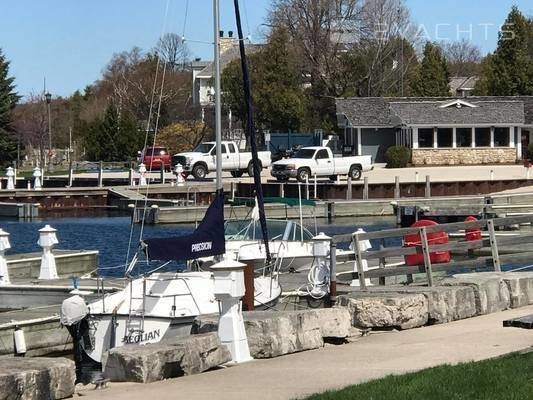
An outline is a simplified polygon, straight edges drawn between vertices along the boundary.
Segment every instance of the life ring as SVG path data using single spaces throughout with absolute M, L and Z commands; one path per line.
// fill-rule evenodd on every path
M 444 244 L 448 244 L 448 236 L 446 232 L 435 232 L 427 234 L 428 245 Z M 430 252 L 430 259 L 431 263 L 445 263 L 450 262 L 451 259 L 449 251 Z M 424 256 L 420 252 L 415 254 L 405 255 L 404 257 L 406 265 L 411 266 L 424 265 Z M 421 246 L 421 239 L 419 234 L 410 234 L 403 237 L 404 244 L 403 247 L 417 247 Z M 411 225 L 412 228 L 438 225 L 436 221 L 422 219 Z
M 471 228 L 465 230 L 465 237 L 466 241 L 477 241 L 482 240 L 482 236 L 481 229 L 479 228 Z M 465 222 L 474 222 L 479 220 L 473 216 L 469 216 L 465 218 Z

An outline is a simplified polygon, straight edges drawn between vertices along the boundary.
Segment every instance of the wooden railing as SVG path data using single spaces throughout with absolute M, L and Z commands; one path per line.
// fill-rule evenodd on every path
M 533 223 L 533 215 L 526 215 L 503 218 L 488 219 L 469 222 L 460 222 L 413 228 L 402 228 L 334 236 L 331 243 L 332 250 L 336 249 L 337 244 L 344 242 L 353 242 L 354 254 L 343 257 L 345 261 L 354 260 L 357 268 L 353 275 L 354 279 L 359 279 L 361 290 L 367 290 L 365 283 L 365 278 L 380 278 L 380 283 L 384 283 L 384 277 L 407 275 L 408 281 L 412 281 L 412 274 L 425 273 L 427 277 L 428 285 L 433 287 L 433 272 L 457 270 L 470 270 L 481 267 L 501 271 L 501 264 L 520 263 L 533 261 L 533 247 L 529 251 L 528 244 L 533 243 L 533 232 L 510 236 L 497 237 L 496 229 L 516 225 Z M 444 232 L 448 233 L 477 228 L 487 231 L 489 236 L 480 240 L 465 241 L 451 241 L 445 244 L 429 244 L 427 235 L 431 233 Z M 490 246 L 492 256 L 476 257 L 472 256 L 464 260 L 435 264 L 431 262 L 431 253 L 447 251 L 454 252 L 465 252 Z M 386 267 L 386 258 L 411 255 L 422 254 L 424 263 L 418 266 L 408 266 Z M 403 237 L 412 234 L 419 235 L 421 241 L 408 247 L 399 246 L 389 247 L 383 247 L 384 239 L 401 237 L 403 245 Z M 380 239 L 382 243 L 379 250 L 361 250 L 361 241 Z M 525 245 L 523 249 L 511 254 L 500 254 L 498 246 Z M 363 268 L 363 260 L 379 259 L 379 268 L 366 271 Z M 332 257 L 331 261 L 332 275 L 335 268 L 338 257 Z

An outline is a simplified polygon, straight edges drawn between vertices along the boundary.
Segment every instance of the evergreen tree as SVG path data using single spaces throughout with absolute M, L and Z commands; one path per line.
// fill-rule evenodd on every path
M 9 69 L 9 64 L 0 48 L 0 163 L 4 165 L 10 163 L 16 156 L 17 147 L 16 143 L 10 135 L 12 131 L 11 125 L 12 119 L 12 111 L 20 98 L 15 91 L 14 78 L 12 77 L 8 77 Z
M 411 84 L 411 96 L 429 97 L 450 96 L 449 75 L 446 60 L 439 46 L 428 41 L 424 48 L 423 59 L 415 78 Z
M 533 63 L 531 46 L 533 26 L 532 21 L 527 19 L 514 5 L 499 34 L 498 46 L 495 52 L 484 64 L 483 77 L 476 86 L 476 94 L 499 96 L 528 95 L 533 95 Z
M 250 70 L 256 125 L 267 129 L 284 131 L 300 129 L 303 122 L 304 112 L 304 92 L 301 85 L 301 76 L 291 54 L 288 49 L 288 36 L 284 30 L 280 29 L 273 31 L 267 44 L 258 52 L 247 57 Z M 224 69 L 222 77 L 222 87 L 225 104 L 231 108 L 233 114 L 242 121 L 246 119 L 242 82 L 242 75 L 240 60 L 236 60 Z
M 132 159 L 141 148 L 144 141 L 144 137 L 139 131 L 136 121 L 127 113 L 120 113 L 118 108 L 112 103 L 107 106 L 103 119 L 93 122 L 89 127 L 85 142 L 87 154 L 87 158 L 94 161 L 123 161 Z

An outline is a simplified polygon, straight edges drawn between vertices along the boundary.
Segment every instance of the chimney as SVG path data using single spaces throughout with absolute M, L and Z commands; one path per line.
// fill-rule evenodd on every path
M 222 38 L 224 37 L 224 32 L 225 31 L 221 30 L 219 32 L 219 37 Z
M 229 38 L 233 38 L 233 31 L 228 31 L 228 36 Z
M 228 31 L 228 34 L 225 38 L 223 34 L 224 31 L 220 31 L 220 40 L 219 38 L 220 46 L 220 53 L 222 54 L 225 52 L 238 44 L 238 42 L 237 38 L 233 36 L 234 31 Z

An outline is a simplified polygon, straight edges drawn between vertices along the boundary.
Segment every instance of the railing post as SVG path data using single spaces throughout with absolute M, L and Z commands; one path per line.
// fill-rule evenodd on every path
M 365 176 L 363 180 L 364 184 L 363 189 L 363 200 L 368 200 L 369 198 L 369 192 L 368 177 Z
M 332 240 L 330 243 L 330 291 L 329 289 L 330 305 L 334 306 L 337 300 L 336 279 L 336 243 Z
M 162 184 L 165 184 L 165 169 L 163 165 L 162 164 L 160 171 L 160 179 Z
M 131 163 L 130 166 L 128 174 L 128 182 L 129 186 L 133 186 L 133 169 L 131 167 Z
M 400 197 L 400 185 L 399 176 L 395 176 L 395 182 L 394 197 L 395 199 L 399 199 Z
M 347 187 L 346 196 L 346 200 L 351 200 L 352 198 L 352 178 L 349 176 L 347 180 Z
M 362 260 L 360 247 L 359 234 L 355 233 L 353 236 L 354 249 L 356 258 L 356 262 L 358 274 L 360 288 L 363 292 L 364 291 L 368 290 L 366 286 L 363 264 Z
M 384 257 L 380 257 L 382 258 L 379 258 L 379 267 L 380 269 L 384 269 L 385 267 L 386 261 Z M 379 277 L 379 285 L 385 285 L 386 283 L 386 279 L 383 275 L 382 277 Z M 380 241 L 380 250 L 383 250 L 385 247 L 385 240 L 382 238 Z
M 318 175 L 314 174 L 314 198 L 317 199 L 320 197 L 317 194 L 317 176 Z
M 432 287 L 433 285 L 432 268 L 430 255 L 428 242 L 427 237 L 426 228 L 421 226 L 420 231 L 420 236 L 423 254 L 424 260 L 424 264 L 428 281 L 428 286 Z
M 488 219 L 487 222 L 487 226 L 489 234 L 491 248 L 494 268 L 494 271 L 499 272 L 501 272 L 501 267 L 500 263 L 498 247 L 496 239 L 494 224 L 494 222 L 492 219 Z
M 103 186 L 103 161 L 101 161 L 99 162 L 98 177 L 98 186 L 101 187 Z
M 426 180 L 425 193 L 425 197 L 427 198 L 431 198 L 431 187 L 430 176 L 428 175 L 426 175 Z
M 309 175 L 306 175 L 305 188 L 306 186 L 306 199 L 309 200 Z

